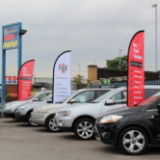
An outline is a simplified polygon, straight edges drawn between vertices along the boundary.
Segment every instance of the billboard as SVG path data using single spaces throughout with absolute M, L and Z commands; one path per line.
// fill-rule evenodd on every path
M 33 74 L 34 66 L 35 61 L 34 60 L 30 60 L 26 62 L 21 66 L 21 67 L 18 74 L 18 100 L 26 100 L 30 98 L 31 97 L 32 83 Z
M 53 103 L 56 103 L 64 101 L 65 99 L 71 95 L 71 82 L 70 67 L 71 51 L 69 50 L 70 51 L 66 51 L 59 55 L 54 64 L 53 71 L 53 88 L 52 93 L 53 91 L 52 97 Z
M 18 23 L 16 24 L 15 24 L 3 26 L 3 31 L 2 35 L 3 33 L 2 43 L 3 43 L 2 45 L 4 50 L 11 49 L 19 48 L 18 47 L 19 40 L 20 34 L 19 36 L 20 30 L 20 25 L 22 25 Z
M 133 37 L 130 43 L 128 51 L 128 106 L 130 107 L 134 107 L 138 104 L 141 103 L 144 99 L 144 77 L 145 79 L 144 70 L 144 31 L 138 31 Z

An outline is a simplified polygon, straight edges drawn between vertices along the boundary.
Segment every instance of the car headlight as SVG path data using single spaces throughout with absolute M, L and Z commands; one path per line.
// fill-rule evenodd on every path
M 19 108 L 21 109 L 19 110 L 23 110 L 25 107 L 25 106 L 23 106 Z
M 57 113 L 59 114 L 57 115 L 62 116 L 69 116 L 71 113 L 71 111 L 62 111 Z
M 100 119 L 99 123 L 114 123 L 120 120 L 123 116 L 119 115 L 108 115 L 110 116 L 106 116 Z

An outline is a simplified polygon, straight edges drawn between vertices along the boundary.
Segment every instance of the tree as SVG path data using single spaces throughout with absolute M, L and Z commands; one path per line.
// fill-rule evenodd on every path
M 85 84 L 85 82 L 84 84 L 85 79 L 82 75 L 76 74 L 78 75 L 74 76 L 72 82 L 76 84 L 77 89 L 83 88 Z
M 107 69 L 116 70 L 127 70 L 127 66 L 128 56 L 120 56 L 122 57 L 117 57 L 111 60 L 106 60 Z

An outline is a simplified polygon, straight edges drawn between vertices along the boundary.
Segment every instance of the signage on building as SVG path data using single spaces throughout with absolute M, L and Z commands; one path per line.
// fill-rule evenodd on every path
M 108 79 L 106 79 L 102 82 L 106 85 L 110 85 L 111 83 L 112 82 Z
M 17 84 L 17 76 L 6 76 L 5 79 L 6 80 L 6 84 Z

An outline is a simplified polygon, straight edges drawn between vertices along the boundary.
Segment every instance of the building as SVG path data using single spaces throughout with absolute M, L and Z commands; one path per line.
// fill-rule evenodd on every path
M 127 81 L 127 77 L 128 73 L 127 71 L 113 70 L 112 70 L 105 68 L 98 68 L 98 66 L 96 65 L 88 65 L 88 80 L 91 82 L 98 80 L 105 79 L 110 79 L 112 81 Z M 159 80 L 160 78 L 160 72 L 146 71 L 145 72 L 145 81 L 154 80 Z

